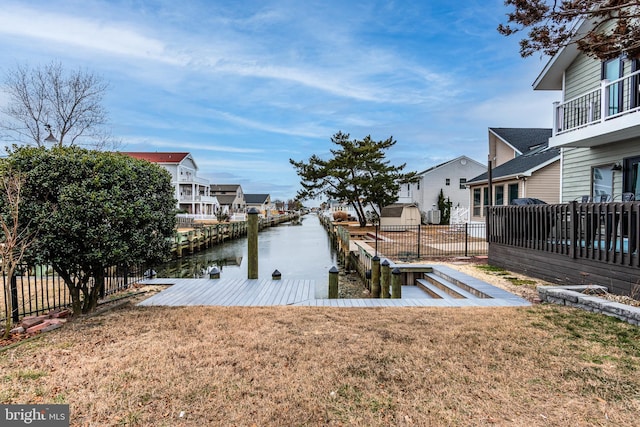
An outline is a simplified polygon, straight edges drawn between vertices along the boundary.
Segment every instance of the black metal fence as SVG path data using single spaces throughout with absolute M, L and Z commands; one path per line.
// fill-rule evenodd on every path
M 488 251 L 485 230 L 487 226 L 483 223 L 464 223 L 451 225 L 396 225 L 392 226 L 386 225 L 376 227 L 375 232 L 368 235 L 368 245 L 374 248 L 375 253 L 379 256 L 399 261 L 409 261 L 439 257 L 466 256 L 486 255 Z
M 0 296 L 0 322 L 10 318 L 17 323 L 22 317 L 46 313 L 54 309 L 66 307 L 71 305 L 71 300 L 68 289 L 63 280 L 48 266 L 28 266 L 24 265 L 17 269 L 16 274 L 10 280 L 6 275 L 2 275 L 3 292 Z M 120 291 L 127 289 L 136 282 L 142 280 L 144 271 L 141 267 L 110 267 L 105 270 L 105 286 L 103 298 Z

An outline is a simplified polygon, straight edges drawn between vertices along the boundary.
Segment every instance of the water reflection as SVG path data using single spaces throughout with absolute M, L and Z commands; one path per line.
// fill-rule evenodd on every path
M 287 223 L 260 231 L 258 238 L 259 255 L 258 268 L 259 279 L 268 279 L 276 268 L 282 273 L 282 279 L 315 280 L 316 284 L 328 282 L 328 270 L 337 263 L 337 257 L 326 232 L 315 214 L 308 214 L 296 223 Z M 204 277 L 211 268 L 216 267 L 220 269 L 222 278 L 247 278 L 246 258 L 247 254 L 247 238 L 243 237 L 192 255 L 177 259 L 155 268 L 158 277 L 196 278 Z

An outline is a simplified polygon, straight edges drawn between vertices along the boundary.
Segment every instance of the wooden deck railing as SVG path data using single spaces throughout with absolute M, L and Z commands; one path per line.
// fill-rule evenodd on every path
M 640 201 L 620 203 L 581 203 L 575 202 L 553 205 L 504 206 L 490 207 L 487 217 L 488 235 L 489 242 L 558 254 L 576 259 L 581 258 L 603 263 L 621 265 L 640 268 L 640 259 L 638 255 L 640 222 Z

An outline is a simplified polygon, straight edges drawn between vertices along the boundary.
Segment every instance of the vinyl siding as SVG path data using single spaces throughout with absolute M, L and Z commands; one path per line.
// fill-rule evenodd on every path
M 557 161 L 535 172 L 525 183 L 525 197 L 537 198 L 551 204 L 555 204 L 559 202 L 560 198 L 560 184 L 559 180 L 560 174 L 560 161 Z
M 638 138 L 618 143 L 589 148 L 564 148 L 562 157 L 563 167 L 562 202 L 569 202 L 578 199 L 582 196 L 591 194 L 591 168 L 595 166 L 613 164 L 617 162 L 621 162 L 624 157 L 640 156 L 640 138 Z M 613 178 L 614 187 L 613 192 L 614 196 L 619 195 L 622 191 L 622 171 L 614 171 Z
M 600 87 L 601 67 L 601 62 L 597 60 L 587 57 L 586 55 L 580 54 L 567 69 L 565 72 L 565 85 L 564 100 L 568 100 L 584 94 Z
M 511 147 L 502 141 L 496 138 L 496 161 L 494 167 L 496 167 L 513 159 L 516 155 L 516 151 Z

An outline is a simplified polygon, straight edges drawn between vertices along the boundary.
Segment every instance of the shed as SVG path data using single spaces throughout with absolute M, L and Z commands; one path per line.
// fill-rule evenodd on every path
M 408 203 L 397 203 L 385 207 L 381 209 L 380 223 L 381 227 L 390 226 L 412 226 L 421 224 L 421 214 L 416 204 Z

